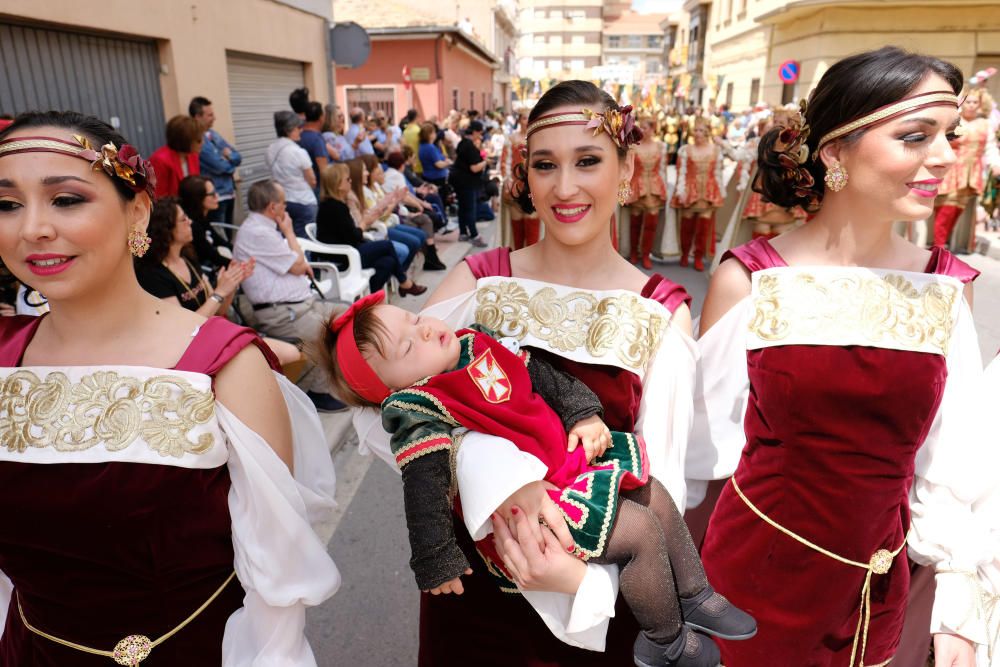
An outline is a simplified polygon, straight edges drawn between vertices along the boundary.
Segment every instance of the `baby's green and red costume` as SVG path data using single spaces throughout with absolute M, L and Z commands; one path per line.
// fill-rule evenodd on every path
M 635 434 L 611 432 L 611 447 L 588 464 L 583 446 L 567 452 L 567 430 L 582 419 L 602 412 L 598 398 L 581 382 L 546 362 L 541 351 L 512 353 L 486 331 L 478 328 L 458 330 L 461 350 L 457 367 L 389 395 L 382 403 L 382 425 L 392 434 L 391 447 L 403 477 L 405 509 L 412 553 L 411 562 L 420 589 L 431 589 L 463 574 L 469 565 L 454 536 L 451 514 L 454 495 L 452 459 L 460 437 L 453 437 L 453 429 L 463 428 L 508 439 L 522 451 L 531 454 L 548 467 L 545 479 L 560 489 L 549 493 L 566 518 L 579 558 L 588 559 L 603 556 L 615 520 L 620 492 L 642 487 L 648 480 L 648 465 L 644 442 Z M 504 591 L 517 592 L 498 555 L 491 535 L 476 543 L 480 554 Z M 454 499 L 455 508 L 460 512 L 460 499 Z

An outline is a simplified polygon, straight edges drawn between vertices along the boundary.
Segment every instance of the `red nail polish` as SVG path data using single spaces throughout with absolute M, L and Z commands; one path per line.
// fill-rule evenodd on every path
M 511 513 L 512 515 L 516 515 L 520 512 L 519 511 L 517 507 L 512 507 L 511 509 Z
M 567 550 L 568 553 L 573 553 L 575 549 L 575 548 L 571 546 L 572 547 L 568 547 Z

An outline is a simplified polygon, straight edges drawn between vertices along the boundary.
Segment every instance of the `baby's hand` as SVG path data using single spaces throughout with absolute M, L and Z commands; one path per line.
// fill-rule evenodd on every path
M 568 441 L 568 452 L 574 451 L 579 444 L 583 444 L 588 462 L 603 454 L 611 443 L 610 431 L 599 416 L 594 415 L 576 423 L 569 432 Z
M 457 595 L 463 594 L 464 590 L 460 577 L 456 577 L 440 585 L 425 592 L 431 593 L 432 595 L 449 594 L 453 593 Z M 467 568 L 464 573 L 466 576 L 472 574 L 472 568 Z

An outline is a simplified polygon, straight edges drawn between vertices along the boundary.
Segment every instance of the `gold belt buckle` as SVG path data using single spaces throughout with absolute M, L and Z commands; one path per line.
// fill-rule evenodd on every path
M 143 635 L 131 635 L 119 641 L 112 652 L 112 656 L 117 664 L 129 667 L 136 667 L 149 656 L 153 648 L 151 639 Z
M 894 558 L 893 554 L 889 551 L 885 549 L 880 549 L 872 555 L 869 563 L 872 573 L 880 575 L 888 573 L 891 568 Z

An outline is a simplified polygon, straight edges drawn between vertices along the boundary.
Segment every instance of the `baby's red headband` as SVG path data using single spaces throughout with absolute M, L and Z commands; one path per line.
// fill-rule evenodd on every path
M 337 334 L 336 349 L 336 360 L 349 386 L 360 396 L 374 403 L 380 404 L 391 392 L 374 371 L 362 355 L 357 345 L 354 332 L 355 317 L 359 311 L 383 302 L 385 298 L 384 289 L 356 300 L 343 314 L 331 322 L 330 329 Z

